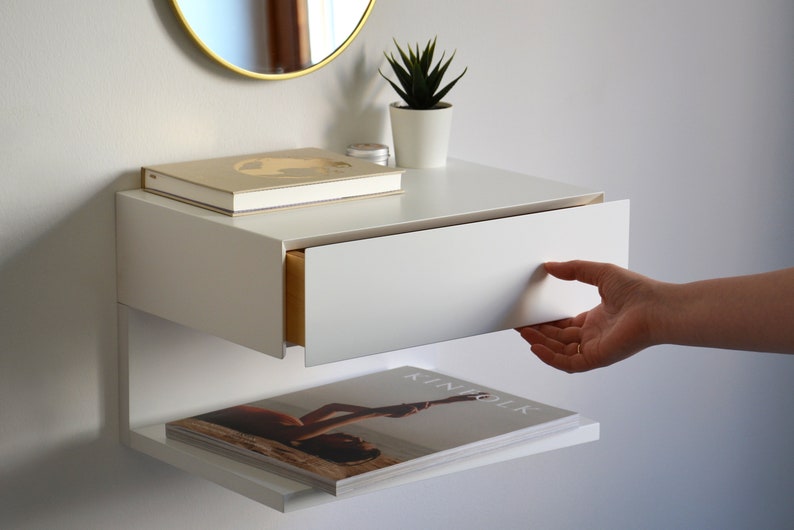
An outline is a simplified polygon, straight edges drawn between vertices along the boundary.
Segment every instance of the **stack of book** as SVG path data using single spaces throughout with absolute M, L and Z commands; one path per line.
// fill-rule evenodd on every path
M 326 202 L 384 196 L 401 193 L 401 177 L 403 170 L 387 167 L 362 159 L 342 155 L 318 148 L 298 149 L 147 166 L 141 168 L 141 185 L 144 190 L 231 216 L 256 213 L 276 209 L 304 206 Z
M 577 413 L 541 403 L 425 369 L 406 366 L 345 380 L 171 422 L 166 425 L 167 437 L 306 484 L 335 495 L 345 495 L 388 479 L 490 452 L 578 426 L 581 420 Z

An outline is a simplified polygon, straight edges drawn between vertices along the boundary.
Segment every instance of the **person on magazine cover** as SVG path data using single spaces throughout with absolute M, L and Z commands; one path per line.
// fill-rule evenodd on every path
M 680 284 L 660 282 L 611 264 L 582 261 L 545 263 L 547 273 L 563 280 L 574 280 L 597 286 L 603 302 L 594 308 L 575 317 L 540 325 L 523 327 L 517 330 L 540 359 L 551 366 L 569 372 L 581 372 L 607 366 L 625 359 L 648 347 L 659 344 L 673 344 L 792 354 L 794 349 L 794 267 L 758 274 Z
M 336 463 L 347 464 L 359 463 L 377 458 L 380 454 L 380 450 L 372 444 L 352 435 L 329 431 L 354 423 L 375 417 L 401 418 L 423 411 L 435 405 L 475 400 L 488 395 L 480 393 L 478 394 L 457 395 L 437 400 L 372 408 L 355 405 L 336 403 L 327 404 L 299 418 L 277 411 L 250 405 L 241 405 L 197 416 L 198 419 L 226 427 L 244 433 L 276 441 L 293 447 L 305 452 Z

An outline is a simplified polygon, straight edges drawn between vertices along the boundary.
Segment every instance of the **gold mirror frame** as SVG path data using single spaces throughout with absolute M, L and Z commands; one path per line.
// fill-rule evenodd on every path
M 171 5 L 181 24 L 185 30 L 205 54 L 220 64 L 229 69 L 244 76 L 258 79 L 275 80 L 293 78 L 308 74 L 328 64 L 345 50 L 358 34 L 363 27 L 374 7 L 375 0 L 369 0 L 361 17 L 348 37 L 328 55 L 317 62 L 291 71 L 279 72 L 261 72 L 246 68 L 230 61 L 223 57 L 203 40 L 194 29 L 189 22 L 179 3 L 186 0 L 171 0 Z

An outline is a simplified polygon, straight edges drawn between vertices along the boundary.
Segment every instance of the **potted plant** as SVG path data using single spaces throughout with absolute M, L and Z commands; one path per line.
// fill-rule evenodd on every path
M 405 103 L 395 102 L 389 106 L 396 162 L 398 166 L 411 168 L 438 167 L 446 164 L 452 114 L 452 104 L 441 101 L 462 77 L 467 72 L 467 68 L 453 80 L 442 87 L 442 80 L 455 54 L 455 52 L 444 62 L 445 52 L 434 66 L 433 64 L 436 42 L 436 37 L 421 50 L 418 43 L 413 47 L 407 45 L 407 54 L 394 39 L 399 55 L 399 60 L 394 54 L 384 53 L 398 81 L 391 81 L 379 68 L 380 75 L 386 79 Z

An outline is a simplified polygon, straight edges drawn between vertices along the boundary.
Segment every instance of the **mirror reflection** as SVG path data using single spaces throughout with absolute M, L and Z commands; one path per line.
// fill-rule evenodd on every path
M 291 77 L 309 72 L 329 62 L 344 49 L 360 30 L 371 10 L 375 0 L 172 0 L 176 12 L 187 30 L 207 54 L 231 69 L 248 76 L 263 78 Z

